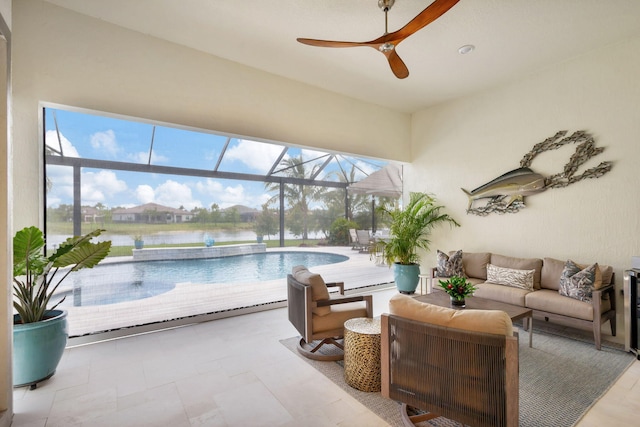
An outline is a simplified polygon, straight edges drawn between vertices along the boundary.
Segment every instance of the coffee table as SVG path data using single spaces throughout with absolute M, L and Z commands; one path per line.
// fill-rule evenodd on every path
M 414 296 L 416 300 L 443 307 L 448 307 L 461 310 L 468 309 L 500 310 L 506 312 L 513 322 L 522 319 L 524 329 L 529 331 L 529 347 L 532 347 L 533 323 L 533 310 L 528 308 L 477 297 L 466 297 L 465 302 L 466 308 L 462 308 L 452 307 L 450 303 L 450 298 L 448 294 L 443 291 L 434 290 L 431 294 Z

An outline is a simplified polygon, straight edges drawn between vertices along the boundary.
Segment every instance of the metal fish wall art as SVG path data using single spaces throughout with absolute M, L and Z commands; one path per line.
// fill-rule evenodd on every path
M 584 131 L 576 131 L 570 136 L 564 137 L 568 131 L 559 131 L 553 136 L 534 146 L 531 151 L 524 156 L 520 163 L 520 167 L 504 174 L 470 191 L 462 189 L 469 199 L 467 213 L 484 216 L 494 212 L 499 213 L 514 213 L 525 207 L 524 196 L 535 194 L 553 188 L 563 187 L 586 178 L 598 178 L 611 170 L 613 163 L 608 161 L 602 162 L 597 166 L 586 170 L 581 174 L 574 175 L 578 168 L 588 160 L 603 151 L 604 147 L 595 147 L 595 142 L 592 136 Z M 546 177 L 534 172 L 529 166 L 535 157 L 542 152 L 556 149 L 570 143 L 578 144 L 575 152 L 564 167 L 562 172 Z M 475 201 L 481 199 L 490 199 L 484 206 L 472 207 Z

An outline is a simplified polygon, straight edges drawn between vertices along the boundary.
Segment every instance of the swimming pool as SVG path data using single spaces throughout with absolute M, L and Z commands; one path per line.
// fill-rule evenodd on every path
M 285 278 L 294 265 L 304 265 L 310 268 L 316 266 L 337 263 L 349 260 L 347 256 L 329 253 L 285 251 L 233 256 L 218 258 L 158 261 L 126 262 L 120 263 L 102 264 L 92 269 L 84 269 L 69 276 L 66 282 L 71 282 L 72 287 L 59 294 L 67 296 L 61 306 L 84 306 L 103 305 L 147 298 L 162 294 L 173 289 L 178 282 L 208 283 L 206 284 L 254 282 Z

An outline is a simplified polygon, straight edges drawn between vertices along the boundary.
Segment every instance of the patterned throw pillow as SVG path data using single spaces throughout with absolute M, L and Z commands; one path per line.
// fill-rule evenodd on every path
M 582 269 L 582 267 L 569 259 L 565 264 L 560 280 L 559 293 L 564 296 L 587 302 L 592 302 L 592 293 L 595 287 L 596 279 L 596 272 L 599 268 L 597 262 Z
M 492 264 L 487 264 L 487 282 L 502 285 L 519 288 L 525 290 L 532 291 L 534 284 L 534 277 L 535 269 L 529 270 L 524 270 L 514 269 L 496 266 Z
M 455 276 L 466 277 L 463 267 L 462 260 L 462 250 L 456 251 L 453 255 L 449 256 L 443 252 L 437 249 L 437 277 L 450 277 Z

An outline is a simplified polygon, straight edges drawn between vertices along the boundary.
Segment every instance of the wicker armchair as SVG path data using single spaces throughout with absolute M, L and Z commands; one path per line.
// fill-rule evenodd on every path
M 472 426 L 497 426 L 518 427 L 519 417 L 518 339 L 509 332 L 510 320 L 505 313 L 508 332 L 502 334 L 480 332 L 477 327 L 494 315 L 484 310 L 453 310 L 437 306 L 437 317 L 452 319 L 457 326 L 467 323 L 475 325 L 472 331 L 445 326 L 413 319 L 394 314 L 383 314 L 381 318 L 381 355 L 382 395 L 403 403 L 401 410 L 405 425 L 410 426 L 414 423 L 442 416 Z M 421 410 L 412 416 L 407 413 L 408 406 Z M 474 312 L 480 312 L 480 318 L 474 319 Z M 458 318 L 461 312 L 470 319 Z M 446 312 L 448 310 L 458 312 L 453 314 Z
M 344 296 L 344 282 L 325 283 L 320 275 L 312 273 L 302 266 L 295 266 L 292 274 L 287 275 L 288 313 L 289 320 L 301 335 L 297 350 L 306 357 L 317 360 L 340 360 L 344 357 L 342 340 L 344 335 L 344 324 L 347 320 L 358 317 L 373 317 L 372 295 L 363 295 L 348 297 Z M 339 350 L 332 352 L 323 352 L 319 350 L 328 343 L 333 345 Z M 329 297 L 328 287 L 338 288 L 340 296 Z

